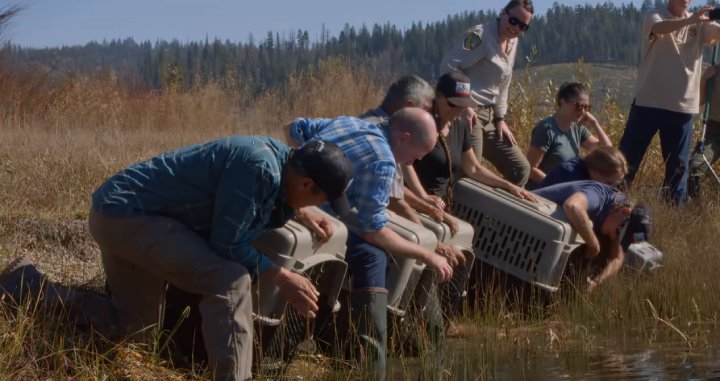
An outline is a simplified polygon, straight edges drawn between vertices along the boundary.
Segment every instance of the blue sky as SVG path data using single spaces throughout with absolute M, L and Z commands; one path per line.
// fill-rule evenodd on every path
M 217 38 L 246 42 L 251 32 L 256 42 L 263 39 L 269 31 L 294 35 L 298 29 L 308 30 L 313 41 L 319 36 L 323 23 L 331 36 L 337 35 L 346 23 L 358 27 L 364 24 L 371 26 L 376 23 L 390 22 L 404 29 L 414 21 L 432 22 L 441 20 L 448 15 L 476 9 L 488 9 L 499 10 L 508 0 L 433 0 L 352 0 L 145 0 L 0 0 L 0 7 L 16 4 L 27 7 L 7 28 L 4 37 L 19 45 L 37 47 L 82 44 L 95 40 L 132 37 L 137 41 L 163 39 L 168 40 L 177 39 L 183 42 Z M 535 0 L 536 13 L 543 14 L 555 0 Z M 581 4 L 588 1 L 569 0 L 561 2 L 567 5 Z M 616 4 L 631 1 L 621 0 Z

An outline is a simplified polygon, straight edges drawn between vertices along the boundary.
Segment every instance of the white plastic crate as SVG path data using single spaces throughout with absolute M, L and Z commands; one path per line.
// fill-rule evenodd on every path
M 308 228 L 294 220 L 290 220 L 283 226 L 268 232 L 254 241 L 253 245 L 276 265 L 310 277 L 313 281 L 326 302 L 334 309 L 347 269 L 347 264 L 344 260 L 348 231 L 344 224 L 328 215 L 331 220 L 334 233 L 328 242 L 321 245 Z M 282 298 L 276 285 L 271 282 L 263 282 L 259 278 L 253 288 L 253 306 L 255 318 L 265 324 L 270 325 L 278 325 L 285 311 L 286 301 Z M 323 213 L 319 208 L 313 208 L 318 212 Z
M 542 198 L 539 204 L 519 199 L 503 190 L 492 188 L 468 179 L 460 179 L 453 188 L 454 199 L 453 214 L 471 224 L 475 230 L 472 242 L 472 247 L 477 259 L 533 285 L 549 291 L 557 291 L 566 265 L 571 252 L 583 242 L 568 222 L 564 221 L 561 211 L 555 203 Z

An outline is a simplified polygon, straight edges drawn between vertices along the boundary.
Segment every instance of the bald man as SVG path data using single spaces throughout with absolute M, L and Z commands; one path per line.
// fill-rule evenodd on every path
M 355 177 L 347 192 L 350 204 L 358 209 L 357 225 L 351 227 L 351 233 L 348 240 L 346 258 L 352 278 L 351 313 L 365 356 L 361 360 L 370 360 L 377 379 L 384 377 L 387 334 L 387 290 L 385 284 L 385 275 L 387 267 L 387 255 L 415 258 L 430 266 L 443 282 L 452 276 L 452 268 L 444 257 L 406 240 L 387 227 L 388 217 L 386 210 L 397 163 L 408 164 L 424 156 L 435 146 L 437 136 L 434 118 L 426 111 L 419 108 L 403 108 L 392 115 L 387 123 L 371 124 L 357 118 L 341 117 L 334 119 L 298 119 L 287 125 L 286 136 L 290 144 L 302 144 L 315 139 L 327 140 L 336 144 L 342 149 L 354 165 Z

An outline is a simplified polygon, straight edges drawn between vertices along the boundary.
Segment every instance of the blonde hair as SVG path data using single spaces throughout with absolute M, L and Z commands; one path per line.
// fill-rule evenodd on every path
M 585 156 L 584 161 L 588 170 L 593 170 L 603 175 L 612 175 L 620 172 L 624 177 L 627 174 L 628 170 L 627 162 L 623 154 L 616 147 L 599 146 L 592 150 Z

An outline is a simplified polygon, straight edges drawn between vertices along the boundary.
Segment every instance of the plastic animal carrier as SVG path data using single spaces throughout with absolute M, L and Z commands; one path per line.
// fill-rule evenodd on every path
M 390 255 L 388 259 L 388 270 L 386 278 L 386 287 L 388 291 L 388 309 L 393 315 L 403 316 L 412 298 L 417 283 L 424 268 L 425 264 L 414 259 Z M 393 212 L 388 210 L 389 221 L 386 226 L 405 239 L 422 246 L 429 250 L 434 251 L 437 245 L 437 240 L 435 234 L 429 230 L 406 219 Z M 357 225 L 357 219 L 356 210 L 346 216 L 343 220 L 351 230 Z M 345 287 L 349 290 L 351 285 L 348 279 Z
M 557 205 L 551 201 L 541 198 L 539 204 L 522 200 L 503 190 L 492 188 L 469 179 L 460 179 L 453 188 L 454 196 L 453 214 L 472 225 L 475 230 L 472 241 L 472 248 L 477 259 L 524 281 L 548 291 L 557 291 L 566 265 L 571 252 L 583 242 L 563 216 Z
M 328 242 L 321 244 L 305 226 L 294 220 L 290 220 L 283 226 L 268 232 L 254 241 L 254 246 L 271 260 L 276 265 L 302 274 L 310 279 L 320 293 L 319 303 L 325 303 L 335 311 L 339 306 L 337 299 L 346 274 L 347 265 L 344 260 L 347 229 L 340 221 L 330 218 L 335 232 Z M 301 342 L 305 341 L 308 332 L 312 330 L 307 327 L 308 320 L 303 317 L 281 296 L 277 287 L 273 282 L 265 282 L 258 278 L 252 288 L 253 312 L 257 345 L 254 357 L 254 366 L 267 375 L 281 370 L 290 360 Z M 170 286 L 166 296 L 166 312 L 163 326 L 169 328 L 179 325 L 179 329 L 173 340 L 180 343 L 181 351 L 192 354 L 197 360 L 205 357 L 200 328 L 201 319 L 197 307 L 201 297 Z M 183 320 L 178 318 L 186 307 L 190 307 L 190 315 Z
M 455 218 L 458 225 L 458 230 L 454 236 L 451 233 L 448 223 L 439 223 L 424 214 L 419 214 L 422 224 L 436 235 L 438 241 L 455 246 L 461 249 L 465 257 L 465 265 L 463 269 L 458 268 L 454 269 L 452 278 L 448 282 L 441 284 L 439 288 L 440 298 L 440 303 L 446 316 L 455 314 L 460 310 L 462 302 L 466 296 L 469 278 L 475 258 L 472 248 L 474 229 L 469 223 Z M 422 299 L 415 299 L 422 304 Z M 429 276 L 427 273 L 422 276 Z

